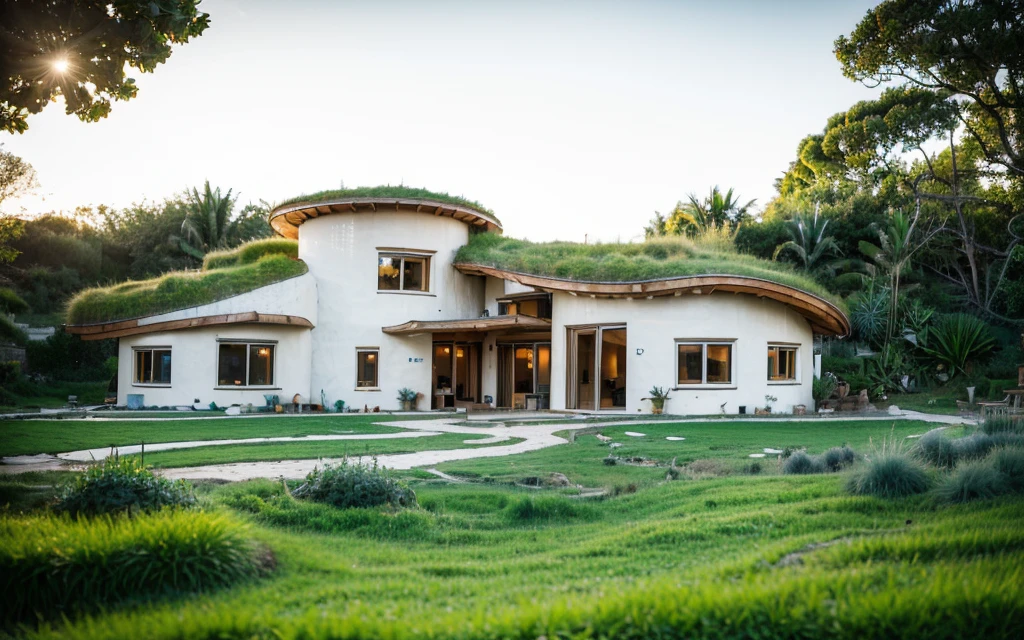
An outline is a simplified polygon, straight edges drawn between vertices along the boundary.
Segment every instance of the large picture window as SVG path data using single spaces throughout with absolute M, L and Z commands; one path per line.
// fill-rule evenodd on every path
M 218 347 L 218 386 L 244 386 L 267 387 L 274 385 L 274 362 L 276 345 L 270 343 L 244 342 L 221 342 Z
M 430 260 L 429 256 L 399 254 L 389 253 L 379 253 L 378 258 L 378 291 L 396 291 L 429 292 L 429 284 Z
M 375 389 L 378 387 L 379 357 L 379 350 L 374 348 L 368 348 L 364 349 L 357 349 L 357 373 L 356 377 L 357 381 L 357 388 L 366 389 Z
M 797 373 L 796 369 L 797 361 L 797 347 L 793 346 L 770 346 L 768 348 L 768 367 L 767 376 L 769 381 L 774 382 L 793 382 L 797 380 Z
M 134 362 L 133 383 L 143 385 L 171 385 L 171 350 L 167 348 L 134 349 Z
M 729 342 L 713 342 L 677 341 L 677 384 L 681 386 L 698 385 L 731 385 L 733 380 L 733 344 Z

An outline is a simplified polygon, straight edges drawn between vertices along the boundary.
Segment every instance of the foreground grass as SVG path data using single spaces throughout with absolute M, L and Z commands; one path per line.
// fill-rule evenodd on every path
M 295 501 L 276 482 L 260 481 L 211 489 L 206 500 L 252 521 L 255 536 L 274 550 L 279 564 L 274 574 L 262 581 L 196 599 L 177 599 L 85 618 L 41 630 L 40 636 L 85 637 L 481 638 L 592 637 L 1016 637 L 1024 628 L 1024 537 L 1018 525 L 1024 516 L 1024 502 L 1010 498 L 939 509 L 925 498 L 889 501 L 843 495 L 840 476 L 731 477 L 666 483 L 626 496 L 590 503 L 503 486 L 419 484 L 420 510 L 341 510 Z
M 322 441 L 214 446 L 146 453 L 145 460 L 146 465 L 163 468 L 264 461 L 370 456 L 489 446 L 507 446 L 521 440 L 515 439 L 490 445 L 474 445 L 472 441 L 487 439 L 488 435 L 443 434 L 418 438 L 341 441 Z
M 331 415 L 243 418 L 160 420 L 153 421 L 80 419 L 66 420 L 0 420 L 0 456 L 65 452 L 93 448 L 162 442 L 282 436 L 326 435 L 352 433 L 397 433 L 401 428 L 382 426 L 376 423 L 420 419 L 375 414 L 365 415 Z

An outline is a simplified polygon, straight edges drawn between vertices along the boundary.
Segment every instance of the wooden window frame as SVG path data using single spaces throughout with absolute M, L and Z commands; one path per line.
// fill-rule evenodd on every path
M 790 351 L 794 351 L 793 366 L 793 377 L 782 379 L 772 379 L 769 375 L 766 382 L 770 385 L 794 385 L 801 384 L 800 348 L 800 344 L 791 343 L 771 342 L 767 344 L 766 353 L 766 360 L 768 351 L 775 349 Z
M 235 390 L 244 389 L 267 390 L 278 390 L 282 387 L 276 386 L 278 361 L 276 349 L 278 345 L 277 341 L 234 339 L 222 339 L 217 341 L 215 374 L 216 378 L 215 390 Z M 245 346 L 246 359 L 245 364 L 245 384 L 239 385 L 231 385 L 221 384 L 220 357 L 221 347 L 225 345 Z M 271 383 L 266 385 L 252 385 L 248 384 L 251 374 L 251 347 L 267 347 L 272 349 L 273 364 L 271 370 Z
M 737 370 L 737 339 L 711 339 L 689 338 L 678 338 L 674 341 L 675 357 L 675 365 L 674 378 L 676 382 L 673 389 L 677 390 L 696 389 L 714 390 L 716 389 L 729 390 L 737 388 L 736 378 Z M 679 383 L 679 347 L 684 345 L 691 346 L 699 346 L 701 355 L 701 383 Z M 708 359 L 707 352 L 709 346 L 724 346 L 729 347 L 729 382 L 707 382 Z
M 356 358 L 355 365 L 356 369 L 355 384 L 355 391 L 380 391 L 380 347 L 356 347 Z M 360 356 L 363 354 L 372 354 L 374 365 L 374 384 L 371 386 L 366 386 L 360 385 L 360 378 L 361 374 L 360 367 Z
M 377 258 L 378 262 L 378 271 L 376 276 L 378 280 L 377 293 L 386 294 L 432 295 L 433 276 L 432 272 L 433 260 L 433 252 L 409 250 L 398 250 L 378 248 Z M 398 274 L 399 278 L 398 289 L 381 289 L 379 281 L 380 276 L 379 271 L 381 258 L 388 258 L 399 261 L 398 268 Z M 405 289 L 404 268 L 406 259 L 422 260 L 424 264 L 423 271 L 424 289 Z
M 173 374 L 173 349 L 169 346 L 138 346 L 132 348 L 132 386 L 143 387 L 167 388 L 172 386 Z M 137 363 L 138 353 L 146 351 L 152 352 L 165 351 L 171 353 L 172 364 L 171 377 L 167 382 L 140 382 L 138 379 Z M 155 356 L 151 355 L 150 370 L 150 379 L 152 380 L 153 376 L 153 372 L 156 360 Z

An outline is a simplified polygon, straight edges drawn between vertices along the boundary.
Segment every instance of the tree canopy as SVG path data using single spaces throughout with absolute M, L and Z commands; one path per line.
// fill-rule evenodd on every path
M 171 56 L 173 44 L 186 42 L 202 34 L 209 25 L 209 15 L 198 10 L 199 0 L 9 0 L 0 4 L 0 116 L 0 129 L 13 133 L 27 130 L 27 116 L 39 112 L 59 95 L 65 98 L 67 112 L 86 122 L 94 122 L 108 116 L 112 100 L 129 100 L 137 95 L 135 80 L 125 75 L 126 66 L 150 73 Z

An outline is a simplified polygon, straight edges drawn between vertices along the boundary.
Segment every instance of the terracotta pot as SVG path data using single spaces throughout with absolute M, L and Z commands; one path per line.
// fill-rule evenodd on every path
M 663 413 L 663 408 L 661 407 L 652 407 L 652 414 L 657 415 L 659 415 Z

